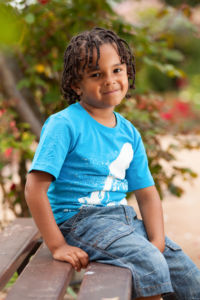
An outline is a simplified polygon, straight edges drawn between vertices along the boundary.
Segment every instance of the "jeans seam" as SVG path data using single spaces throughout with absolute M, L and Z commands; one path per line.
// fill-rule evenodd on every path
M 112 258 L 116 259 L 120 259 L 120 257 L 115 255 L 113 255 L 109 253 L 103 249 L 99 247 L 86 242 L 81 239 L 75 234 L 72 232 L 70 233 L 75 240 L 82 243 L 86 246 L 92 247 L 93 248 L 99 251 L 100 251 L 105 254 L 111 257 Z

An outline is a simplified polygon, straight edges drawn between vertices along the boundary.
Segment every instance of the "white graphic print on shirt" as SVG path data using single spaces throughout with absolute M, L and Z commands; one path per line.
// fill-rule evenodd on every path
M 125 143 L 122 148 L 118 157 L 110 164 L 109 169 L 109 174 L 105 182 L 103 189 L 100 191 L 96 191 L 91 193 L 89 197 L 82 197 L 78 199 L 80 203 L 85 204 L 94 205 L 101 204 L 103 200 L 110 206 L 111 205 L 115 205 L 115 202 L 110 202 L 109 195 L 109 191 L 114 191 L 121 190 L 123 184 L 124 185 L 126 184 L 121 180 L 125 179 L 126 169 L 128 169 L 131 162 L 133 158 L 133 149 L 131 144 L 129 143 Z M 118 204 L 127 204 L 127 202 L 125 198 L 121 200 Z

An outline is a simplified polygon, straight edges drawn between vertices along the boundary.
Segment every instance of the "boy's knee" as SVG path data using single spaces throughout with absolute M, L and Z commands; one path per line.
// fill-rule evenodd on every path
M 152 252 L 151 250 L 149 254 L 147 257 L 144 262 L 144 264 L 142 267 L 146 274 L 143 275 L 146 276 L 154 277 L 157 282 L 163 281 L 164 282 L 167 280 L 165 279 L 170 277 L 169 272 L 169 268 L 167 263 L 163 255 L 159 250 L 155 249 L 154 248 Z

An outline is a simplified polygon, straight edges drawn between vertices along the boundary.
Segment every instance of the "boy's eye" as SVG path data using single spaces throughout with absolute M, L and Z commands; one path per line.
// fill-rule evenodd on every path
M 89 76 L 95 78 L 96 78 L 100 77 L 100 73 L 94 73 Z
M 114 71 L 114 73 L 118 73 L 121 72 L 121 68 L 115 68 Z

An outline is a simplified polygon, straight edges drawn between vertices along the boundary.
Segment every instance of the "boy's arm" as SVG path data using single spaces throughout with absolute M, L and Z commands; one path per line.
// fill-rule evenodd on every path
M 25 195 L 27 203 L 30 209 L 32 215 L 43 237 L 45 242 L 52 254 L 55 259 L 65 261 L 71 263 L 74 268 L 78 271 L 83 267 L 84 269 L 88 263 L 88 256 L 86 252 L 79 248 L 68 245 L 65 240 L 54 218 L 49 201 L 47 195 L 47 191 L 51 182 L 53 178 L 51 174 L 39 171 L 34 171 L 27 175 L 27 180 L 25 190 Z
M 152 186 L 150 187 L 149 187 L 138 190 L 135 191 L 135 194 L 141 214 L 148 237 L 150 242 L 154 244 L 161 252 L 163 252 L 165 247 L 165 238 L 164 229 L 163 212 L 162 207 L 159 195 L 155 187 L 156 186 Z

